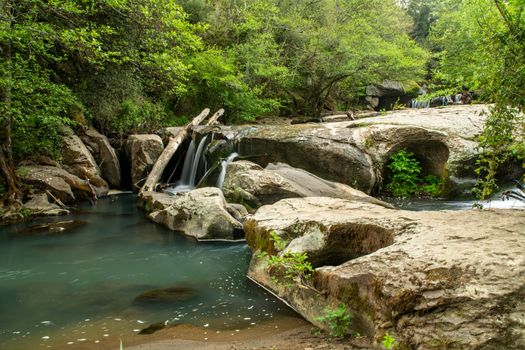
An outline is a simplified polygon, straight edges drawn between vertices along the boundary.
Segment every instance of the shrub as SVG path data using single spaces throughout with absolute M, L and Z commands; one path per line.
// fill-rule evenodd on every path
M 297 253 L 285 252 L 287 253 L 276 254 L 269 256 L 265 253 L 261 253 L 260 257 L 268 259 L 268 262 L 270 273 L 274 282 L 290 284 L 293 282 L 298 282 L 302 283 L 308 280 L 313 272 L 313 268 L 306 253 Z M 272 231 L 270 240 L 272 241 L 274 247 L 278 252 L 282 252 L 288 243 L 280 237 L 275 231 Z
M 348 332 L 350 327 L 352 314 L 347 310 L 346 304 L 340 304 L 337 309 L 325 308 L 322 316 L 316 318 L 316 320 L 322 322 L 327 326 L 329 331 L 329 335 L 333 337 L 341 338 L 346 336 Z
M 404 198 L 419 195 L 433 197 L 438 197 L 442 194 L 443 188 L 443 180 L 437 176 L 431 174 L 427 175 L 423 178 L 420 177 L 422 169 L 414 154 L 405 150 L 401 150 L 391 155 L 388 167 L 391 171 L 391 179 L 385 188 L 393 197 Z
M 383 337 L 382 340 L 382 345 L 386 350 L 390 350 L 394 348 L 395 342 L 395 338 L 393 337 L 387 332 Z
M 419 177 L 421 170 L 419 163 L 411 152 L 404 150 L 400 150 L 392 155 L 390 158 L 390 163 L 388 166 L 391 171 L 392 175 L 390 183 L 387 184 L 386 189 L 389 192 L 395 197 L 408 197 L 417 193 L 418 189 Z

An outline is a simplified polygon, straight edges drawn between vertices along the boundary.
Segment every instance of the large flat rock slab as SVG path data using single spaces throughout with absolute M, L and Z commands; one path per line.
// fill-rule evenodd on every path
M 461 179 L 476 177 L 474 170 L 478 154 L 477 139 L 483 129 L 486 117 L 483 112 L 488 110 L 486 105 L 463 105 L 439 108 L 419 109 L 406 109 L 351 121 L 289 125 L 260 125 L 213 128 L 217 136 L 227 139 L 236 139 L 238 143 L 237 152 L 264 167 L 269 163 L 279 162 L 303 169 L 324 179 L 346 184 L 367 193 L 379 189 L 388 172 L 386 165 L 391 155 L 402 148 L 414 153 L 426 172 L 445 178 L 449 195 L 456 196 Z M 198 131 L 204 134 L 211 130 L 205 128 Z
M 525 349 L 525 210 L 485 210 L 417 212 L 387 209 L 370 203 L 356 203 L 341 199 L 325 198 L 299 198 L 283 200 L 273 205 L 263 207 L 245 223 L 245 229 L 248 241 L 254 252 L 248 276 L 282 297 L 314 324 L 321 325 L 317 319 L 326 305 L 335 307 L 340 303 L 345 303 L 354 315 L 352 328 L 378 342 L 386 332 L 394 335 L 398 342 L 414 349 Z M 305 252 L 312 256 L 315 271 L 309 283 L 281 284 L 272 277 L 267 262 L 259 253 L 284 254 L 276 251 L 268 236 L 272 230 L 288 242 L 284 252 Z M 342 262 L 345 251 L 349 260 Z

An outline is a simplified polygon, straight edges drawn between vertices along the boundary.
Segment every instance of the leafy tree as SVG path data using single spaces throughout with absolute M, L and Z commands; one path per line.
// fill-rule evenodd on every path
M 525 104 L 525 2 L 521 0 L 502 1 L 498 0 L 463 0 L 439 15 L 439 19 L 432 29 L 431 37 L 438 53 L 439 64 L 434 77 L 442 87 L 464 88 L 479 90 L 485 100 L 496 103 L 490 110 L 486 126 L 480 141 L 480 145 L 483 152 L 478 164 L 479 182 L 476 193 L 482 198 L 489 196 L 496 187 L 496 176 L 500 167 L 511 159 L 521 159 L 524 166 L 525 152 L 525 123 L 523 115 Z

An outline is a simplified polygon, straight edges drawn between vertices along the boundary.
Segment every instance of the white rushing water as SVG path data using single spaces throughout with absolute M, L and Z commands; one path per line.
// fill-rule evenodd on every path
M 205 136 L 200 142 L 196 150 L 195 147 L 195 142 L 192 140 L 189 146 L 184 160 L 181 178 L 177 183 L 175 187 L 168 188 L 164 191 L 176 194 L 174 193 L 186 192 L 190 191 L 195 188 L 198 169 L 201 161 L 203 151 L 207 141 L 208 136 Z
M 237 157 L 238 157 L 238 153 L 234 152 L 235 153 L 230 154 L 230 156 L 221 162 L 221 171 L 218 178 L 216 186 L 217 187 L 221 189 L 223 185 L 228 165 Z

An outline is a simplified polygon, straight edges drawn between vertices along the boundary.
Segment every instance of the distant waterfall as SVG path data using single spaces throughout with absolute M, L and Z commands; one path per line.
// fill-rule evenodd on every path
M 223 189 L 222 188 L 225 178 L 228 165 L 237 157 L 238 157 L 238 153 L 233 152 L 228 158 L 227 158 L 221 162 L 221 171 L 218 178 L 217 182 L 216 187 Z

